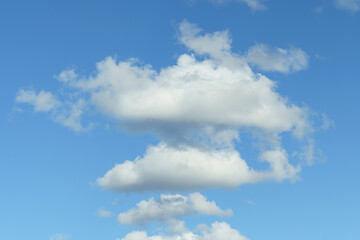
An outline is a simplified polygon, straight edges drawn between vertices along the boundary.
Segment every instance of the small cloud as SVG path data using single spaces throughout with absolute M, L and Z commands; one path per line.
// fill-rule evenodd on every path
M 325 7 L 323 4 L 322 6 L 316 7 L 314 10 L 315 13 L 319 14 L 323 13 L 323 11 Z
M 249 63 L 257 67 L 261 70 L 266 71 L 275 71 L 283 73 L 288 73 L 300 71 L 306 69 L 308 65 L 309 57 L 302 49 L 294 47 L 290 47 L 289 49 L 286 49 L 275 47 L 270 46 L 266 44 L 257 44 L 249 48 L 246 58 Z
M 232 215 L 232 209 L 223 210 L 218 207 L 214 201 L 208 201 L 201 193 L 193 193 L 188 196 L 184 196 L 179 194 L 173 195 L 164 195 L 163 193 L 159 199 L 150 198 L 147 202 L 144 200 L 138 203 L 136 208 L 131 209 L 127 212 L 119 213 L 118 220 L 121 224 L 142 226 L 152 222 L 159 222 L 168 224 L 173 232 L 181 232 L 185 229 L 183 222 L 176 220 L 178 218 L 195 215 L 223 216 L 227 217 Z
M 322 56 L 318 54 L 316 54 L 314 55 L 317 60 L 326 60 L 326 57 Z
M 116 199 L 112 201 L 111 200 L 111 205 L 116 206 L 118 206 L 121 202 L 121 200 L 120 199 Z
M 108 218 L 112 216 L 112 212 L 111 212 L 107 210 L 102 209 L 98 209 L 96 213 L 98 217 L 103 218 Z
M 249 199 L 249 200 L 246 201 L 247 204 L 251 205 L 255 205 L 257 204 L 253 201 Z
M 308 143 L 304 146 L 303 147 L 301 152 L 295 152 L 291 155 L 293 155 L 293 157 L 298 157 L 301 162 L 305 165 L 310 166 L 316 163 L 326 162 L 326 158 L 321 150 L 322 149 L 317 148 L 313 139 L 308 139 Z
M 58 76 L 55 76 L 56 79 L 62 82 L 69 82 L 75 80 L 78 76 L 74 70 L 72 69 L 68 70 L 66 70 L 61 72 Z
M 50 240 L 68 240 L 70 239 L 70 235 L 57 233 L 57 234 L 52 235 L 49 239 Z
M 198 0 L 184 0 L 186 4 L 190 5 L 188 6 L 192 6 L 196 5 L 197 1 Z
M 52 110 L 56 108 L 60 103 L 53 95 L 51 92 L 41 91 L 37 94 L 33 89 L 27 90 L 23 89 L 19 90 L 16 96 L 16 102 L 21 103 L 27 103 L 33 106 L 35 112 L 47 112 Z
M 330 128 L 334 128 L 335 126 L 335 122 L 327 117 L 325 114 L 321 114 L 322 118 L 322 122 L 321 129 L 324 130 L 328 130 Z
M 239 2 L 247 4 L 250 9 L 254 11 L 263 11 L 267 9 L 266 6 L 261 3 L 261 0 L 209 0 L 212 2 L 218 4 L 223 4 L 223 3 L 232 1 L 235 2 Z
M 17 92 L 15 99 L 16 103 L 23 104 L 28 104 L 33 106 L 35 112 L 47 112 L 51 114 L 51 119 L 56 122 L 77 132 L 84 132 L 92 130 L 95 126 L 95 123 L 90 123 L 85 127 L 81 122 L 81 118 L 85 110 L 87 110 L 88 106 L 87 102 L 83 99 L 79 99 L 75 102 L 68 101 L 63 103 L 50 92 L 45 91 L 41 90 L 38 94 L 34 89 L 26 90 L 22 89 Z M 18 112 L 22 111 L 20 108 L 16 107 L 13 109 Z M 64 80 L 67 76 L 63 76 Z

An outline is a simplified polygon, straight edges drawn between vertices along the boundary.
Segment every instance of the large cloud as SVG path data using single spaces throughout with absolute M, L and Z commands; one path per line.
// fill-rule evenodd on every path
M 77 131 L 90 129 L 81 125 L 80 118 L 89 109 L 109 117 L 125 126 L 138 132 L 152 130 L 158 133 L 163 142 L 156 146 L 149 147 L 145 155 L 132 161 L 126 161 L 117 165 L 96 181 L 101 187 L 118 191 L 182 190 L 209 188 L 234 187 L 243 184 L 274 180 L 295 179 L 300 168 L 290 164 L 281 143 L 281 135 L 290 134 L 300 139 L 305 136 L 311 128 L 305 109 L 290 103 L 276 91 L 276 84 L 263 75 L 254 73 L 247 62 L 250 61 L 261 69 L 286 72 L 299 70 L 305 66 L 306 54 L 298 49 L 289 50 L 268 48 L 264 45 L 255 45 L 245 57 L 231 51 L 231 37 L 227 31 L 204 34 L 200 28 L 184 20 L 179 27 L 179 41 L 187 47 L 192 53 L 181 55 L 175 64 L 156 71 L 151 66 L 139 64 L 136 60 L 118 61 L 110 57 L 98 63 L 94 74 L 87 76 L 78 76 L 74 70 L 63 71 L 57 78 L 63 84 L 70 89 L 69 98 L 62 100 L 60 106 L 55 107 L 52 95 L 42 92 L 38 94 L 31 92 L 27 98 L 17 98 L 17 102 L 27 102 L 44 111 L 50 111 L 54 120 Z M 249 132 L 263 140 L 259 154 L 260 158 L 269 166 L 267 170 L 257 171 L 251 169 L 241 157 L 233 145 L 234 140 L 238 138 L 239 130 Z M 39 105 L 35 99 L 45 94 L 51 103 Z M 275 66 L 269 63 L 271 59 L 281 63 Z M 28 94 L 20 91 L 19 96 Z
M 184 20 L 180 25 L 180 41 L 192 51 L 198 55 L 208 56 L 200 61 L 194 54 L 184 54 L 180 56 L 176 64 L 163 69 L 159 73 L 147 65 L 143 66 L 138 65 L 134 60 L 119 62 L 110 57 L 98 63 L 96 74 L 88 77 L 80 77 L 72 70 L 63 71 L 58 77 L 59 80 L 74 90 L 82 96 L 81 102 L 95 107 L 98 111 L 123 122 L 130 121 L 139 123 L 143 122 L 147 125 L 164 125 L 168 124 L 179 125 L 202 125 L 206 124 L 226 126 L 236 128 L 259 128 L 268 132 L 279 133 L 285 131 L 294 131 L 299 135 L 303 134 L 307 124 L 306 111 L 297 106 L 289 104 L 286 99 L 277 93 L 275 83 L 261 74 L 255 74 L 248 65 L 245 58 L 231 52 L 231 38 L 226 31 L 200 35 L 202 30 Z M 53 100 L 49 98 L 47 107 L 44 102 L 40 108 L 33 100 L 26 101 L 35 105 L 35 109 L 49 110 L 54 106 Z M 77 115 L 72 115 L 73 122 L 81 117 L 82 111 Z M 296 70 L 300 67 L 296 64 L 291 63 L 289 68 Z M 273 57 L 267 53 L 264 57 L 264 63 Z M 79 128 L 76 124 L 66 124 L 70 127 Z M 26 102 L 18 96 L 17 102 Z M 259 62 L 261 57 L 257 56 L 255 61 Z M 19 95 L 25 95 L 20 90 Z M 86 107 L 80 107 L 76 109 L 83 109 Z M 44 93 L 42 91 L 37 98 Z
M 155 222 L 168 223 L 178 218 L 187 216 L 198 215 L 231 216 L 233 211 L 229 210 L 221 210 L 214 201 L 210 202 L 204 196 L 199 193 L 193 193 L 188 196 L 178 195 L 180 194 L 170 195 L 161 195 L 160 199 L 156 199 L 152 198 L 147 201 L 142 201 L 137 204 L 137 208 L 130 209 L 129 211 L 119 214 L 118 219 L 119 223 L 130 225 L 144 225 L 151 222 Z
M 79 91 L 90 95 L 89 103 L 94 106 L 101 112 L 116 119 L 123 121 L 143 122 L 163 125 L 167 123 L 180 125 L 189 124 L 200 124 L 223 125 L 236 128 L 243 127 L 251 127 L 258 128 L 271 132 L 291 131 L 296 129 L 296 133 L 301 134 L 306 126 L 306 111 L 294 105 L 288 104 L 285 98 L 281 97 L 275 90 L 275 83 L 261 74 L 254 74 L 246 62 L 244 58 L 232 53 L 230 49 L 231 40 L 227 32 L 218 32 L 211 34 L 199 35 L 200 30 L 194 25 L 184 21 L 180 26 L 180 41 L 197 54 L 209 57 L 199 61 L 194 54 L 184 54 L 179 57 L 177 64 L 163 69 L 159 73 L 147 65 L 139 66 L 133 61 L 118 62 L 110 57 L 97 64 L 97 73 L 87 78 L 81 77 L 76 77 L 72 70 L 61 73 L 59 79 Z
M 144 157 L 118 164 L 112 169 L 106 173 L 104 177 L 98 179 L 97 183 L 104 188 L 121 192 L 126 191 L 179 190 L 187 190 L 217 188 L 232 188 L 242 184 L 247 184 L 270 180 L 280 181 L 286 179 L 296 179 L 296 174 L 300 169 L 289 164 L 286 154 L 284 150 L 279 150 L 265 151 L 262 155 L 262 159 L 268 162 L 270 166 L 268 170 L 264 171 L 256 171 L 250 168 L 246 163 L 239 155 L 237 151 L 231 148 L 218 150 L 212 149 L 208 149 L 204 150 L 188 146 L 180 147 L 172 147 L 162 143 L 157 146 L 149 147 Z
M 148 236 L 146 232 L 142 231 L 135 231 L 128 234 L 120 240 L 249 240 L 245 236 L 241 235 L 238 231 L 230 227 L 227 223 L 223 222 L 215 222 L 209 227 L 202 225 L 197 228 L 201 229 L 200 234 L 198 234 L 188 231 L 186 231 L 180 234 L 168 235 L 158 235 Z M 116 239 L 119 240 L 121 239 Z

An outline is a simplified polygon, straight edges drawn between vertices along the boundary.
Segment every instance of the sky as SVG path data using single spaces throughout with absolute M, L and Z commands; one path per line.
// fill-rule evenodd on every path
M 360 0 L 174 0 L 42 1 L 0 0 L 0 77 L 1 81 L 0 136 L 0 239 L 83 240 L 327 240 L 337 239 L 350 240 L 360 238 L 360 186 L 358 141 L 360 116 L 358 109 L 360 84 L 358 70 L 360 66 Z

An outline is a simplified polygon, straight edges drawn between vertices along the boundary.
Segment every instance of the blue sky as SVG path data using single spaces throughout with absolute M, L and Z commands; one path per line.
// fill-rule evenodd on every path
M 358 72 L 360 60 L 360 0 L 285 1 L 222 0 L 126 1 L 0 1 L 0 12 L 1 146 L 0 157 L 0 238 L 9 240 L 26 239 L 67 240 L 83 239 L 142 240 L 246 240 L 308 240 L 355 239 L 360 237 L 360 190 L 358 139 L 360 115 L 358 110 L 359 96 Z

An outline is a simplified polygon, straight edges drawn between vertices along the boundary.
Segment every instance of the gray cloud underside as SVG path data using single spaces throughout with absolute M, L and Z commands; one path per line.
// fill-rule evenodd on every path
M 126 212 L 120 213 L 118 217 L 119 223 L 129 225 L 138 225 L 142 226 L 152 222 L 158 222 L 168 224 L 173 222 L 182 217 L 198 215 L 227 216 L 231 216 L 232 212 L 230 209 L 226 210 L 222 210 L 213 202 L 208 201 L 204 196 L 199 193 L 193 193 L 188 196 L 184 196 L 179 194 L 171 195 L 166 195 L 162 194 L 159 199 L 152 198 L 147 201 L 144 200 L 138 203 L 136 207 Z
M 178 234 L 168 235 L 158 235 L 148 236 L 146 232 L 142 231 L 135 231 L 128 234 L 123 238 L 116 240 L 231 240 L 247 240 L 249 239 L 242 235 L 238 231 L 230 227 L 227 223 L 223 222 L 215 222 L 210 227 L 203 225 L 198 226 L 199 232 L 198 234 L 187 230 L 183 232 Z
M 89 76 L 80 76 L 72 69 L 64 71 L 56 78 L 69 90 L 69 98 L 62 100 L 60 96 L 46 91 L 20 90 L 16 96 L 17 103 L 28 103 L 34 106 L 35 111 L 49 112 L 53 120 L 77 131 L 85 131 L 91 128 L 91 124 L 85 127 L 80 123 L 88 109 L 120 122 L 123 126 L 132 127 L 140 131 L 152 130 L 158 133 L 163 142 L 156 146 L 150 146 L 144 156 L 118 164 L 101 178 L 97 179 L 97 183 L 104 188 L 122 192 L 161 190 L 188 190 L 210 188 L 228 188 L 266 181 L 281 181 L 287 179 L 294 180 L 301 167 L 290 164 L 286 150 L 282 147 L 280 135 L 287 133 L 298 139 L 303 139 L 312 129 L 306 109 L 290 103 L 276 91 L 276 84 L 265 76 L 254 72 L 249 65 L 249 61 L 260 69 L 268 71 L 292 72 L 300 70 L 308 65 L 306 55 L 302 50 L 293 48 L 288 49 L 272 48 L 266 45 L 256 45 L 248 51 L 247 56 L 242 56 L 232 51 L 230 34 L 226 31 L 204 33 L 195 25 L 184 20 L 179 26 L 179 41 L 192 52 L 180 56 L 175 64 L 156 71 L 151 66 L 138 64 L 137 60 L 118 61 L 110 57 L 96 64 L 96 73 Z M 238 129 L 245 129 L 256 134 L 265 144 L 259 152 L 259 158 L 268 166 L 268 170 L 258 171 L 250 168 L 234 147 L 234 141 L 239 138 Z M 270 65 L 270 59 L 275 60 Z
M 275 181 L 281 181 L 285 179 L 296 180 L 296 175 L 300 170 L 299 166 L 295 167 L 289 164 L 286 152 L 283 150 L 277 150 L 265 151 L 262 155 L 262 159 L 267 162 L 270 166 L 269 170 L 263 171 L 256 171 L 250 168 L 235 149 L 209 150 L 205 151 L 187 146 L 182 148 L 167 146 L 164 142 L 156 146 L 149 147 L 144 157 L 118 164 L 101 178 L 97 179 L 97 183 L 102 187 L 111 190 L 122 192 L 142 191 L 165 190 L 175 191 L 178 190 L 194 190 L 216 188 L 233 188 L 242 184 L 251 184 L 270 180 Z

